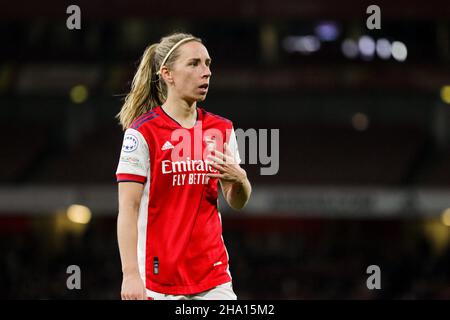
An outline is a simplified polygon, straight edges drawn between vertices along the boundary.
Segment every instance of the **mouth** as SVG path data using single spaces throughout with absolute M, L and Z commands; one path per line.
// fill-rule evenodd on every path
M 208 89 L 209 85 L 210 84 L 204 84 L 198 87 L 202 93 L 206 93 Z

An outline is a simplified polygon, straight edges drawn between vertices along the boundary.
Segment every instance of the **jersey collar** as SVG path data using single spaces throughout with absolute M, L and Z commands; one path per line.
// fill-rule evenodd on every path
M 202 108 L 198 107 L 196 107 L 197 113 L 197 117 L 195 125 L 191 128 L 186 128 L 182 126 L 179 122 L 174 119 L 169 115 L 165 112 L 161 106 L 157 106 L 156 108 L 156 112 L 158 112 L 168 123 L 177 128 L 190 129 L 192 129 L 198 125 L 203 119 L 203 114 L 204 112 Z

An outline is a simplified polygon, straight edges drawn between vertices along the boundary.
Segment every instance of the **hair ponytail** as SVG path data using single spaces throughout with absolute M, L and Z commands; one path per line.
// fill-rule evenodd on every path
M 156 48 L 159 44 L 153 44 L 148 46 L 144 52 L 138 68 L 131 84 L 131 90 L 125 98 L 125 101 L 120 111 L 117 116 L 124 130 L 130 126 L 134 119 L 147 112 L 154 106 L 161 104 L 160 85 L 159 77 L 154 73 L 156 73 L 154 60 Z

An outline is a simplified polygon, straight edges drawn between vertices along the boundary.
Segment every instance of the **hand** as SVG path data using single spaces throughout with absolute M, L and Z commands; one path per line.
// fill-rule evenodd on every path
M 146 300 L 146 289 L 142 280 L 139 274 L 133 274 L 131 275 L 124 275 L 122 284 L 121 295 L 122 300 Z
M 224 154 L 216 149 L 215 148 L 211 154 L 206 157 L 212 167 L 219 171 L 219 173 L 208 173 L 207 176 L 211 178 L 219 178 L 221 181 L 226 182 L 236 183 L 243 184 L 247 177 L 246 171 L 239 166 L 235 161 L 233 156 L 230 151 L 227 143 L 224 144 Z

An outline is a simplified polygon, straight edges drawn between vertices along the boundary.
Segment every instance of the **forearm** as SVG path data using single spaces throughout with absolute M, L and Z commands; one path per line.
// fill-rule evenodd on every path
M 128 275 L 139 274 L 139 271 L 137 257 L 137 227 L 138 209 L 132 206 L 125 206 L 119 209 L 119 212 L 117 224 L 117 230 L 118 242 L 122 266 L 122 271 L 124 276 Z
M 249 181 L 246 177 L 242 182 L 237 182 L 232 184 L 227 194 L 227 201 L 232 208 L 237 210 L 241 209 L 245 206 L 249 199 L 251 194 L 252 189 Z

